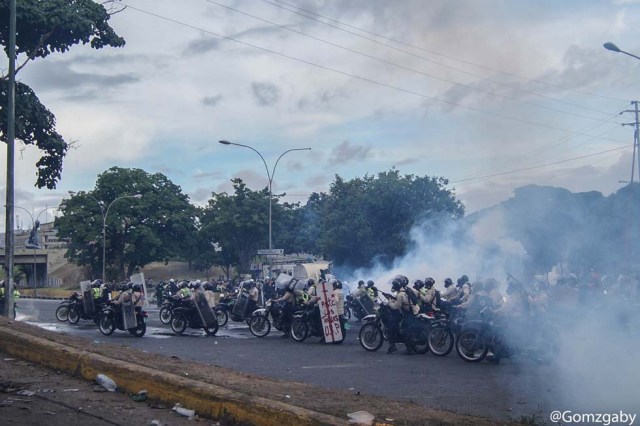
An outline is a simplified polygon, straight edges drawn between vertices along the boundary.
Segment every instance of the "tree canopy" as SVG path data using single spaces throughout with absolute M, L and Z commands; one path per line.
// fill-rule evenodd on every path
M 181 257 L 196 245 L 196 210 L 182 190 L 161 173 L 150 174 L 140 169 L 126 169 L 114 167 L 98 176 L 94 191 L 76 193 L 64 201 L 61 207 L 62 216 L 56 219 L 56 225 L 60 237 L 70 240 L 66 257 L 78 265 L 89 266 L 94 276 L 99 276 L 102 266 L 102 237 L 103 211 L 106 216 L 106 264 L 110 266 L 107 275 L 111 278 L 122 278 L 130 275 L 138 268 L 155 261 L 167 261 L 177 257 Z M 141 194 L 141 198 L 117 198 Z
M 106 46 L 119 47 L 124 46 L 125 42 L 108 24 L 110 15 L 103 5 L 90 0 L 21 0 L 17 2 L 16 27 L 16 60 L 23 60 L 16 68 L 16 74 L 29 62 L 37 58 L 44 58 L 54 52 L 66 52 L 72 45 L 89 43 L 92 48 L 99 49 Z M 28 145 L 34 145 L 44 153 L 36 164 L 37 174 L 35 186 L 54 189 L 61 176 L 63 161 L 69 146 L 55 130 L 55 117 L 40 101 L 32 89 L 19 81 L 16 85 L 16 111 L 15 118 L 16 138 Z M 7 143 L 7 104 L 8 74 L 0 74 L 0 140 Z M 8 58 L 9 52 L 9 0 L 0 0 L 0 42 Z

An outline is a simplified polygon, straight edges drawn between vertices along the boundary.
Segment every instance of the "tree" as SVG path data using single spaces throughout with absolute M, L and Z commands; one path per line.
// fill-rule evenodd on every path
M 16 59 L 23 62 L 16 67 L 16 74 L 29 62 L 38 58 L 44 58 L 54 52 L 66 52 L 72 45 L 89 43 L 92 48 L 99 49 L 106 46 L 119 47 L 124 46 L 125 42 L 108 24 L 110 15 L 103 5 L 90 0 L 19 0 L 17 6 Z M 18 82 L 16 86 L 16 109 L 15 120 L 16 138 L 26 144 L 36 146 L 44 153 L 36 164 L 37 170 L 36 187 L 54 189 L 61 176 L 63 161 L 69 146 L 55 130 L 55 117 L 39 100 L 31 88 L 25 84 Z M 7 101 L 8 75 L 0 73 L 0 140 L 7 142 Z M 9 0 L 0 0 L 0 41 L 8 58 L 9 52 Z
M 378 261 L 388 266 L 397 258 L 405 254 L 410 247 L 409 232 L 413 226 L 427 219 L 447 215 L 454 219 L 464 216 L 464 208 L 461 202 L 456 200 L 451 190 L 445 189 L 447 179 L 434 177 L 417 177 L 413 175 L 401 176 L 397 170 L 391 170 L 374 176 L 367 176 L 346 181 L 337 175 L 330 188 L 330 193 L 317 198 L 322 200 L 320 212 L 320 233 L 318 243 L 320 250 L 338 266 L 343 265 L 351 267 L 369 267 Z
M 254 191 L 249 190 L 241 179 L 237 178 L 232 180 L 235 194 L 231 195 L 224 193 L 214 193 L 203 211 L 202 219 L 202 232 L 210 243 L 219 245 L 226 257 L 227 262 L 239 265 L 239 272 L 244 273 L 249 272 L 251 260 L 257 253 L 258 248 L 264 248 L 268 243 L 268 190 Z M 278 204 L 273 203 L 273 218 L 280 209 Z
M 189 197 L 182 193 L 181 189 L 161 173 L 150 174 L 140 169 L 126 169 L 114 167 L 99 175 L 93 191 L 74 194 L 61 205 L 62 217 L 57 218 L 55 223 L 59 236 L 69 240 L 66 257 L 78 265 L 89 265 L 95 277 L 102 267 L 102 229 L 103 219 L 100 204 L 105 212 L 110 204 L 106 223 L 106 263 L 113 266 L 108 271 L 108 277 L 121 279 L 132 274 L 136 269 L 155 261 L 167 262 L 171 259 L 189 251 L 190 247 L 196 244 L 196 208 L 189 203 Z M 111 203 L 122 195 L 142 194 L 141 199 L 125 198 Z

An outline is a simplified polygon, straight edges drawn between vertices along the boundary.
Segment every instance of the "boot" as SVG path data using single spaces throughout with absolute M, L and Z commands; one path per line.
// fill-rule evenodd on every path
M 395 343 L 391 343 L 389 347 L 388 348 L 387 353 L 390 354 L 391 354 L 397 351 L 397 347 L 396 347 Z

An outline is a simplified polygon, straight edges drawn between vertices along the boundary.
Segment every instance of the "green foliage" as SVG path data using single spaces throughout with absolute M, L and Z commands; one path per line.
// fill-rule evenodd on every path
M 312 220 L 306 231 L 310 235 L 318 236 L 318 247 L 324 255 L 333 260 L 336 265 L 346 265 L 352 267 L 369 267 L 377 260 L 389 266 L 397 257 L 404 255 L 409 247 L 409 232 L 412 227 L 424 220 L 445 214 L 455 219 L 462 217 L 464 213 L 463 205 L 456 200 L 452 192 L 443 187 L 448 183 L 444 178 L 418 177 L 411 175 L 401 176 L 397 170 L 392 170 L 373 176 L 367 176 L 346 181 L 339 176 L 335 178 L 328 195 L 315 195 L 307 213 Z
M 131 275 L 136 269 L 155 261 L 166 261 L 189 252 L 197 242 L 196 217 L 196 208 L 189 203 L 188 196 L 182 193 L 181 189 L 161 173 L 150 174 L 140 169 L 126 169 L 114 167 L 99 175 L 94 191 L 78 193 L 65 200 L 61 209 L 63 216 L 56 219 L 56 225 L 60 237 L 70 239 L 66 257 L 79 265 L 89 265 L 95 276 L 100 276 L 102 265 L 102 240 L 103 210 L 106 215 L 106 263 L 111 266 L 107 276 L 121 278 Z M 114 203 L 119 196 L 141 194 L 141 199 L 123 198 Z
M 91 0 L 19 0 L 17 4 L 16 27 L 16 55 L 25 57 L 22 64 L 17 67 L 16 73 L 30 61 L 36 58 L 43 58 L 54 52 L 66 52 L 74 44 L 90 44 L 92 48 L 98 49 L 106 46 L 121 47 L 126 43 L 108 24 L 110 16 L 104 6 Z M 28 145 L 35 145 L 44 153 L 36 164 L 37 170 L 36 187 L 54 189 L 61 176 L 63 161 L 69 146 L 55 130 L 55 117 L 39 100 L 30 87 L 23 83 L 16 82 L 16 104 L 15 123 L 16 139 Z M 7 142 L 7 107 L 8 75 L 0 75 L 0 140 Z M 0 42 L 7 57 L 9 53 L 9 0 L 0 0 Z
M 45 187 L 52 190 L 60 178 L 62 170 L 62 162 L 69 146 L 55 130 L 55 116 L 42 105 L 34 92 L 24 84 L 16 82 L 16 106 L 15 137 L 28 145 L 33 144 L 43 151 L 43 155 L 36 164 L 37 170 L 36 186 L 40 188 Z M 6 144 L 7 126 L 7 116 L 6 112 L 8 80 L 0 80 L 0 129 L 0 137 Z
M 221 247 L 227 262 L 239 265 L 240 273 L 248 272 L 251 261 L 259 248 L 265 248 L 268 244 L 268 214 L 269 194 L 266 189 L 258 192 L 249 190 L 241 179 L 233 179 L 234 194 L 230 195 L 226 193 L 214 193 L 203 211 L 201 219 L 201 233 L 212 248 L 214 243 Z M 272 207 L 278 208 L 277 201 Z

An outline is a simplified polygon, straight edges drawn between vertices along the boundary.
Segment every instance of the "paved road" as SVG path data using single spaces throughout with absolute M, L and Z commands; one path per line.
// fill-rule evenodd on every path
M 561 396 L 559 385 L 553 380 L 554 366 L 535 365 L 526 360 L 507 360 L 498 365 L 486 363 L 472 364 L 461 361 L 453 351 L 448 357 L 436 357 L 431 354 L 408 356 L 397 353 L 389 356 L 384 349 L 371 354 L 360 347 L 357 337 L 360 325 L 353 322 L 343 345 L 320 344 L 315 337 L 301 343 L 281 338 L 279 332 L 273 330 L 269 336 L 262 338 L 253 337 L 245 324 L 231 322 L 212 337 L 206 337 L 200 330 L 188 330 L 187 334 L 180 336 L 174 335 L 170 328 L 160 323 L 157 308 L 150 308 L 147 334 L 141 339 L 117 330 L 112 336 L 103 336 L 92 322 L 82 321 L 77 325 L 57 322 L 54 312 L 60 301 L 21 299 L 17 319 L 51 330 L 81 336 L 98 343 L 125 345 L 145 351 L 225 367 L 244 372 L 309 383 L 329 388 L 347 389 L 354 392 L 371 393 L 401 400 L 408 400 L 428 407 L 493 418 L 515 418 L 536 413 L 544 418 L 557 407 Z

